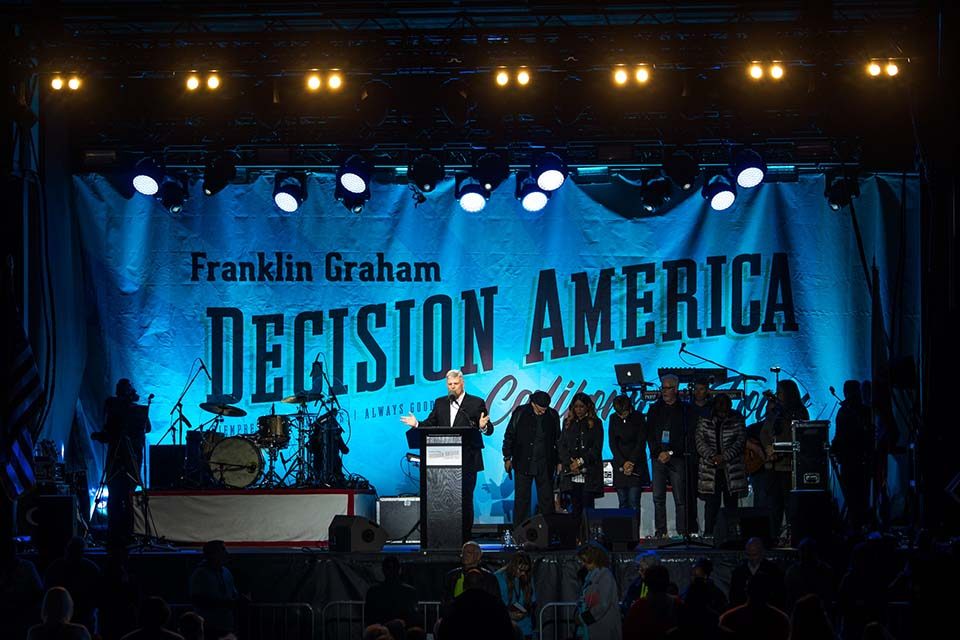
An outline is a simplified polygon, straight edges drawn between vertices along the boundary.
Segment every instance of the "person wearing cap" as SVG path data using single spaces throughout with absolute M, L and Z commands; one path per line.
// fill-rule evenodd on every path
M 504 435 L 503 444 L 504 468 L 508 475 L 514 475 L 515 497 L 513 514 L 515 527 L 531 516 L 531 484 L 536 484 L 538 510 L 542 514 L 554 513 L 553 488 L 553 475 L 558 462 L 557 444 L 560 434 L 560 421 L 558 412 L 550 407 L 551 399 L 545 391 L 539 390 L 531 395 L 529 402 L 514 409 Z

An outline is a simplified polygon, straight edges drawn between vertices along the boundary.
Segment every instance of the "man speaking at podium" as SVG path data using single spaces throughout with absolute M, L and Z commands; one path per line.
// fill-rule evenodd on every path
M 437 399 L 428 417 L 422 421 L 418 421 L 412 413 L 401 418 L 402 422 L 411 427 L 473 427 L 479 429 L 484 436 L 492 435 L 494 428 L 490 423 L 485 403 L 482 398 L 465 393 L 463 375 L 461 371 L 453 369 L 446 373 L 446 382 L 448 394 Z M 482 449 L 484 444 L 478 438 L 479 446 L 469 442 L 464 444 L 462 465 L 463 481 L 463 537 L 465 541 L 471 539 L 474 510 L 473 497 L 478 472 L 483 470 Z

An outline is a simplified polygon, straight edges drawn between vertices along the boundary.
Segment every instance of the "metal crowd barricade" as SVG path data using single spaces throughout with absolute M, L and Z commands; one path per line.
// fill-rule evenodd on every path
M 352 640 L 362 637 L 364 626 L 364 601 L 354 600 L 341 600 L 328 602 L 321 611 L 321 637 L 325 640 Z
M 440 611 L 441 601 L 418 601 L 418 608 L 422 611 L 423 619 L 423 628 L 426 633 L 432 634 L 434 627 L 440 616 Z
M 575 636 L 577 623 L 575 617 L 577 602 L 548 602 L 539 608 L 539 640 L 566 640 Z
M 238 635 L 246 640 L 315 640 L 316 634 L 315 609 L 308 603 L 250 603 L 240 608 L 236 617 Z M 182 614 L 195 609 L 192 604 L 176 603 L 169 605 L 171 612 L 169 627 L 175 629 Z

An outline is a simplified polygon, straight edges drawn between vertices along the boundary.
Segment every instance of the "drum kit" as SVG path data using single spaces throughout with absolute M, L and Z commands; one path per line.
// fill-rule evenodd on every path
M 227 436 L 219 429 L 225 420 L 247 416 L 247 411 L 233 405 L 213 403 L 201 403 L 198 408 L 215 415 L 212 419 L 187 434 L 187 479 L 201 485 L 242 489 L 256 486 L 261 488 L 337 486 L 342 477 L 339 455 L 346 452 L 346 446 L 325 448 L 324 444 L 333 440 L 328 432 L 336 434 L 335 442 L 343 443 L 338 434 L 343 431 L 336 422 L 337 409 L 330 407 L 321 393 L 303 393 L 283 398 L 280 402 L 297 406 L 297 412 L 289 414 L 270 413 L 257 418 L 257 431 L 251 434 Z M 281 453 L 295 441 L 295 453 L 287 459 Z M 277 469 L 278 458 L 287 471 L 282 475 Z M 308 410 L 311 402 L 320 412 Z

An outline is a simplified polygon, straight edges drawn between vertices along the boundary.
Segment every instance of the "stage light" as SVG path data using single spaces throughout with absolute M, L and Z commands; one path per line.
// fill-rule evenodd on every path
M 139 160 L 135 166 L 133 185 L 136 191 L 144 195 L 151 196 L 157 194 L 164 175 L 164 171 L 153 158 L 146 157 Z
M 186 81 L 186 88 L 190 91 L 194 91 L 198 89 L 200 85 L 200 78 L 196 75 L 190 75 Z
M 505 70 L 501 70 L 497 72 L 495 78 L 497 86 L 503 87 L 509 83 L 509 73 Z
M 644 84 L 648 82 L 650 78 L 650 72 L 648 68 L 644 66 L 642 66 L 636 69 L 635 78 L 638 83 Z
M 528 176 L 524 177 L 518 175 L 517 179 L 516 198 L 520 200 L 522 206 L 526 211 L 534 213 L 542 210 L 546 205 L 549 199 L 549 194 L 540 189 L 534 180 Z
M 891 77 L 896 76 L 899 71 L 898 65 L 891 61 L 886 65 L 885 70 L 887 75 Z
M 306 178 L 305 174 L 277 173 L 274 178 L 275 183 L 273 196 L 276 206 L 282 211 L 288 213 L 296 212 L 307 197 Z
M 215 90 L 219 88 L 221 84 L 220 77 L 215 73 L 213 73 L 207 77 L 207 87 L 211 90 Z
M 560 188 L 563 184 L 565 180 L 567 172 L 567 166 L 559 156 L 552 152 L 544 152 L 537 157 L 534 161 L 531 168 L 531 174 L 535 179 L 539 187 L 545 191 L 553 191 Z
M 476 108 L 476 102 L 471 93 L 469 86 L 460 78 L 454 77 L 445 81 L 441 87 L 440 100 L 441 111 L 446 119 L 452 124 L 458 127 L 465 127 L 473 118 L 473 114 Z
M 770 68 L 770 74 L 773 79 L 778 80 L 782 79 L 784 75 L 784 67 L 778 63 L 774 63 Z
M 321 79 L 319 75 L 315 73 L 308 75 L 307 79 L 306 84 L 309 91 L 318 91 L 321 87 Z
M 736 181 L 739 186 L 743 188 L 752 188 L 758 185 L 763 181 L 767 168 L 765 163 L 758 153 L 750 149 L 743 149 L 735 154 L 734 159 L 731 165 L 731 174 L 736 177 Z
M 628 75 L 625 69 L 621 68 L 615 69 L 613 77 L 615 84 L 622 86 L 626 84 L 628 80 Z
M 474 177 L 464 173 L 459 173 L 455 175 L 455 190 L 454 194 L 460 205 L 463 210 L 469 213 L 476 213 L 483 210 L 490 195 L 490 191 L 485 189 Z
M 343 76 L 338 72 L 333 72 L 328 76 L 327 81 L 327 85 L 329 89 L 336 91 L 342 88 L 343 84 Z
M 645 183 L 641 191 L 641 204 L 644 209 L 649 212 L 655 212 L 671 199 L 671 186 L 669 181 L 664 177 L 659 174 L 648 179 Z
M 529 72 L 525 69 L 521 69 L 517 74 L 517 83 L 521 86 L 525 86 L 529 84 L 531 77 Z
M 692 187 L 699 173 L 699 163 L 687 152 L 679 149 L 669 156 L 664 163 L 663 168 L 664 172 L 668 178 L 673 181 L 675 185 L 683 191 L 689 191 Z
M 855 171 L 849 170 L 845 171 L 833 170 L 826 173 L 825 178 L 825 188 L 824 195 L 827 200 L 829 207 L 836 212 L 851 204 L 852 199 L 860 196 L 860 190 L 859 185 Z
M 761 65 L 757 63 L 754 63 L 749 66 L 748 72 L 751 78 L 758 80 L 763 77 L 763 69 Z
M 342 185 L 338 183 L 335 189 L 335 199 L 341 203 L 347 210 L 359 215 L 363 210 L 371 195 L 369 189 L 363 191 L 359 193 L 354 193 L 347 190 Z
M 875 77 L 879 76 L 882 71 L 881 66 L 876 62 L 870 62 L 867 67 L 867 71 L 870 76 Z
M 68 80 L 67 85 L 69 89 L 75 91 L 79 89 L 81 85 L 81 81 L 79 77 L 73 76 Z
M 732 182 L 723 174 L 718 174 L 710 178 L 701 191 L 703 198 L 708 201 L 712 209 L 716 211 L 722 211 L 728 209 L 734 204 L 736 197 L 736 188 Z
M 182 211 L 185 201 L 188 196 L 188 180 L 186 175 L 181 174 L 174 176 L 167 176 L 161 185 L 157 194 L 158 199 L 166 210 L 172 214 L 178 214 Z
M 357 108 L 362 121 L 370 127 L 377 127 L 385 121 L 389 114 L 393 103 L 394 95 L 392 87 L 387 83 L 381 80 L 371 80 L 362 85 L 359 103 Z
M 498 154 L 494 152 L 489 152 L 480 156 L 476 162 L 471 174 L 487 192 L 491 192 L 497 188 L 509 175 L 509 167 L 506 161 Z
M 345 188 L 349 192 L 357 194 L 362 193 L 368 189 L 371 175 L 371 169 L 364 159 L 357 155 L 353 155 L 344 162 L 338 171 L 337 178 L 337 182 Z
M 414 184 L 421 192 L 428 193 L 434 190 L 439 183 L 443 180 L 445 173 L 444 166 L 436 156 L 424 152 L 415 158 L 408 168 L 408 175 L 410 182 Z
M 203 191 L 205 195 L 210 196 L 214 195 L 222 190 L 236 177 L 236 165 L 238 158 L 236 154 L 232 152 L 225 152 L 209 155 L 206 162 L 203 179 Z
M 64 83 L 63 79 L 59 76 L 54 76 L 51 81 L 51 88 L 56 91 L 62 90 Z

